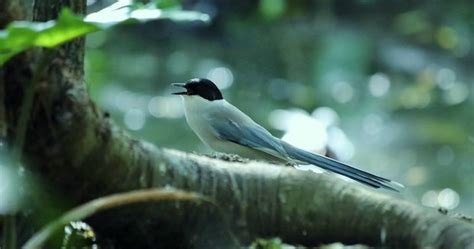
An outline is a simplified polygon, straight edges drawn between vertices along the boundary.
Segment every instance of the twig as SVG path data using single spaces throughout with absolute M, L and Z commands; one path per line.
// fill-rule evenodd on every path
M 177 201 L 203 201 L 211 204 L 215 206 L 214 202 L 208 198 L 198 194 L 176 190 L 171 190 L 156 189 L 152 190 L 140 190 L 117 194 L 99 198 L 86 203 L 71 210 L 56 220 L 44 227 L 26 242 L 23 247 L 25 249 L 40 249 L 44 244 L 53 234 L 71 221 L 80 220 L 84 219 L 92 215 L 104 210 L 122 206 L 135 203 L 144 202 Z

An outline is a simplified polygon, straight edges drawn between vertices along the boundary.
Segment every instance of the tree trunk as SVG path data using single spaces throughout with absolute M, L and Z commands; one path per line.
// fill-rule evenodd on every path
M 77 204 L 103 195 L 135 189 L 165 187 L 171 187 L 200 193 L 214 199 L 220 210 L 212 210 L 202 205 L 175 203 L 136 207 L 108 213 L 90 220 L 102 237 L 111 238 L 118 246 L 126 248 L 167 248 L 179 246 L 223 247 L 231 241 L 223 230 L 229 230 L 243 245 L 259 237 L 279 237 L 287 243 L 314 245 L 329 242 L 355 243 L 396 248 L 474 248 L 474 226 L 463 221 L 451 218 L 393 197 L 369 191 L 358 185 L 344 182 L 330 175 L 302 172 L 291 168 L 255 162 L 245 163 L 231 162 L 164 149 L 132 138 L 113 124 L 107 114 L 98 109 L 88 96 L 83 76 L 84 39 L 79 39 L 48 52 L 44 50 L 35 50 L 17 56 L 1 69 L 0 80 L 2 103 L 0 110 L 0 124 L 5 124 L 9 144 L 15 144 L 20 126 L 27 125 L 25 140 L 22 144 L 25 165 L 47 182 L 53 188 L 62 193 Z M 84 13 L 85 0 L 72 1 L 42 0 L 35 2 L 33 14 L 35 20 L 46 20 L 55 18 L 61 7 L 68 6 L 77 13 Z M 26 125 L 21 123 L 21 110 L 29 89 L 34 89 L 34 105 L 29 111 Z M 47 61 L 45 70 L 36 70 L 39 66 Z M 3 12 L 9 9 L 0 9 L 0 16 L 11 16 Z M 33 75 L 41 75 L 36 82 Z

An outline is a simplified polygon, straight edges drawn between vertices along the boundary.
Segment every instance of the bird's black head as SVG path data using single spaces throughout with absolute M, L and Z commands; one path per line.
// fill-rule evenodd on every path
M 174 83 L 171 85 L 182 87 L 186 89 L 186 91 L 173 93 L 173 94 L 178 95 L 198 95 L 210 101 L 223 99 L 221 92 L 213 82 L 207 79 L 199 78 L 189 80 L 185 83 Z

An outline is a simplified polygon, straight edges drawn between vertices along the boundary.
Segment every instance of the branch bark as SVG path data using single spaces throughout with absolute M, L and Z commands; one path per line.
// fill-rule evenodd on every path
M 338 241 L 348 244 L 357 243 L 398 248 L 474 248 L 474 229 L 472 225 L 398 199 L 364 189 L 359 186 L 343 182 L 329 175 L 311 174 L 290 168 L 255 162 L 243 163 L 229 162 L 156 147 L 146 142 L 129 137 L 125 132 L 117 128 L 105 114 L 96 107 L 87 94 L 83 78 L 84 40 L 80 39 L 55 49 L 52 61 L 35 91 L 35 107 L 32 111 L 28 127 L 24 151 L 26 165 L 40 176 L 75 202 L 79 203 L 108 194 L 130 190 L 171 186 L 175 188 L 201 193 L 213 199 L 225 214 L 223 218 L 240 241 L 247 243 L 258 237 L 280 237 L 287 243 L 310 245 Z M 115 240 L 123 247 L 145 248 L 158 245 L 163 247 L 196 245 L 209 238 L 221 246 L 223 241 L 201 226 L 215 227 L 208 221 L 216 221 L 215 213 L 197 211 L 191 205 L 163 205 L 142 210 L 139 217 L 154 217 L 144 225 L 144 220 L 129 215 L 115 216 L 113 230 L 99 218 L 92 221 L 99 233 Z M 3 102 L 10 143 L 15 136 L 18 114 L 27 85 L 31 80 L 32 70 L 36 56 L 22 54 L 2 68 L 0 84 L 5 93 Z M 70 6 L 74 11 L 84 13 L 85 1 L 69 1 L 43 0 L 35 2 L 34 19 L 41 20 L 55 18 L 61 6 Z M 157 239 L 147 243 L 141 236 L 116 236 L 135 229 Z M 191 232 L 199 238 L 179 245 L 176 235 L 187 236 L 185 232 Z M 191 221 L 200 224 L 192 229 L 186 229 Z M 158 226 L 165 229 L 149 230 Z

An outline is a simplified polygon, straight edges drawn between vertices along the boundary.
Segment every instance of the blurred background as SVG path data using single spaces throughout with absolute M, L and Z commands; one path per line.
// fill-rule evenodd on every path
M 221 88 L 226 99 L 244 111 L 274 134 L 298 146 L 315 151 L 331 148 L 338 158 L 371 172 L 396 180 L 407 187 L 402 197 L 428 207 L 440 207 L 474 216 L 474 19 L 471 1 L 377 1 L 373 0 L 339 1 L 242 0 L 238 1 L 199 0 L 182 2 L 183 9 L 196 10 L 210 14 L 212 23 L 175 23 L 168 21 L 156 21 L 136 26 L 122 27 L 105 32 L 98 32 L 87 37 L 86 74 L 89 92 L 102 109 L 110 113 L 115 121 L 135 137 L 146 140 L 159 146 L 200 153 L 210 153 L 186 125 L 180 98 L 170 94 L 175 90 L 168 84 L 198 77 L 209 78 Z M 89 0 L 89 11 L 96 11 L 114 1 Z

